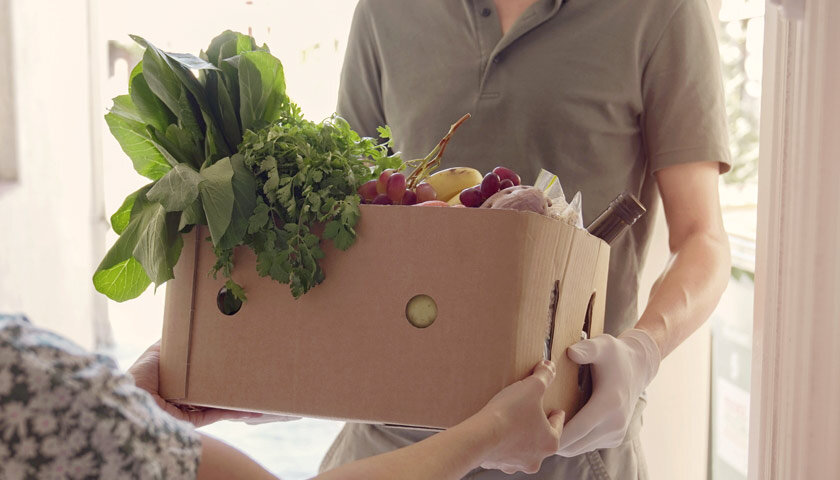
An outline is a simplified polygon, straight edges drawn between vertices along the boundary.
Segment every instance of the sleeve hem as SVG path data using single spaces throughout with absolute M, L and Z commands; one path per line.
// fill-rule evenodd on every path
M 652 174 L 666 167 L 683 164 L 715 161 L 719 163 L 719 174 L 725 174 L 731 170 L 731 161 L 728 147 L 720 146 L 713 147 L 691 147 L 673 150 L 660 153 L 650 156 L 650 172 Z

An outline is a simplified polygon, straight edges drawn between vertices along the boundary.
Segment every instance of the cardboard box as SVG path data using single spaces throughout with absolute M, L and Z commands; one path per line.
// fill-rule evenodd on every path
M 581 407 L 586 396 L 578 384 L 587 375 L 566 357 L 565 348 L 579 340 L 585 321 L 591 336 L 602 332 L 610 246 L 584 231 L 535 213 L 504 210 L 363 205 L 356 243 L 347 251 L 337 251 L 325 242 L 325 281 L 295 301 L 287 286 L 257 275 L 254 255 L 247 247 L 236 250 L 234 279 L 246 289 L 248 300 L 237 314 L 228 316 L 218 311 L 216 297 L 225 280 L 207 276 L 215 257 L 205 231 L 189 235 L 167 290 L 161 358 L 160 390 L 165 399 L 186 404 L 378 423 L 443 428 L 457 424 L 479 410 L 498 390 L 526 376 L 551 344 L 551 358 L 558 363 L 558 376 L 546 396 L 546 409 L 566 409 L 568 419 Z M 406 302 L 419 293 L 433 297 L 439 310 L 435 322 L 426 328 L 417 328 L 406 321 Z

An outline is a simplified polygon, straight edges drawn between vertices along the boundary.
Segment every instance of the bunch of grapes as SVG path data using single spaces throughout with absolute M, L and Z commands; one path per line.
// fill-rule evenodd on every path
M 520 185 L 521 181 L 519 175 L 506 167 L 498 166 L 491 172 L 486 174 L 483 178 L 481 184 L 465 189 L 461 192 L 459 197 L 461 204 L 467 207 L 475 208 L 480 206 L 490 197 L 498 192 L 507 188 Z
M 408 188 L 405 175 L 388 168 L 382 172 L 378 179 L 368 181 L 361 186 L 358 191 L 364 203 L 384 205 L 412 205 L 437 199 L 437 193 L 430 184 L 424 182 L 417 185 L 414 189 Z

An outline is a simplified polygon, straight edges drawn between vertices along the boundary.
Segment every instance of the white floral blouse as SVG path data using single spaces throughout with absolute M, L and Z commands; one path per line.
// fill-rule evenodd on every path
M 111 359 L 100 355 L 93 355 L 58 335 L 36 328 L 23 317 L 0 315 L 0 479 L 195 479 L 200 453 L 200 442 L 191 425 L 173 418 L 158 407 L 149 394 L 135 386 L 131 377 L 121 373 Z

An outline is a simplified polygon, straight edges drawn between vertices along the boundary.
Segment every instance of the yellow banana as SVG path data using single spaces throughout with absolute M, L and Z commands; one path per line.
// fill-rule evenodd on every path
M 447 202 L 449 206 L 461 205 L 462 203 L 460 200 L 460 192 L 454 195 L 453 195 L 451 199 Z
M 481 183 L 483 178 L 481 174 L 478 170 L 467 167 L 455 167 L 443 170 L 432 175 L 425 180 L 436 190 L 438 200 L 447 202 L 466 188 L 472 187 Z

